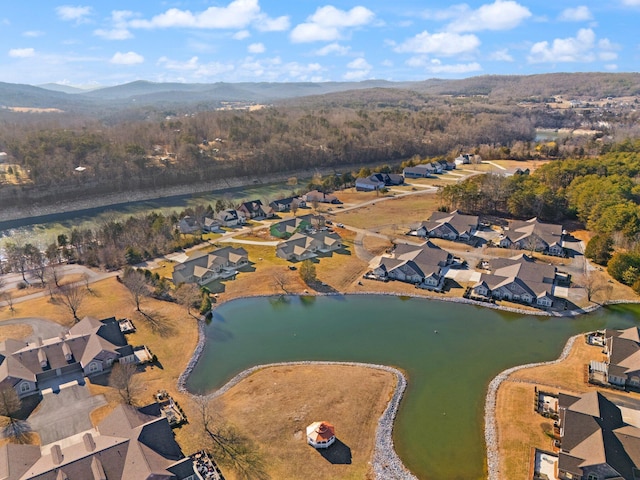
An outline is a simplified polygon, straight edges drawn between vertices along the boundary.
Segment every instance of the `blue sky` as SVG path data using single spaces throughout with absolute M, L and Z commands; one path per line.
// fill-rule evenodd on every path
M 637 71 L 640 58 L 640 36 L 637 31 L 640 20 L 640 0 L 573 1 L 495 0 L 459 2 L 394 0 L 331 1 L 303 0 L 191 0 L 175 1 L 119 0 L 60 3 L 50 0 L 4 1 L 0 11 L 0 82 L 36 84 L 52 82 L 78 86 L 111 85 L 137 80 L 190 82 L 289 81 L 357 81 L 374 78 L 400 81 L 433 78 L 458 78 L 487 74 L 531 74 L 551 72 L 602 71 L 620 72 Z

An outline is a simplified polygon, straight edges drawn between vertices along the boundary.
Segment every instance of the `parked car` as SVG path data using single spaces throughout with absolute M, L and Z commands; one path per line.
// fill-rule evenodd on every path
M 336 226 L 340 228 L 345 228 L 345 225 L 342 223 L 337 223 Z

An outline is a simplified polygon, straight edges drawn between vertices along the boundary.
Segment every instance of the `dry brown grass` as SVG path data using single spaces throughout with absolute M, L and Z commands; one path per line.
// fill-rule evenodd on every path
M 408 229 L 411 224 L 428 219 L 432 212 L 436 210 L 439 204 L 437 196 L 432 192 L 391 199 L 346 212 L 335 211 L 334 223 L 340 222 L 360 228 L 369 228 L 378 230 L 384 226 L 394 226 L 403 227 Z
M 0 341 L 3 341 L 7 339 L 23 339 L 32 334 L 33 330 L 31 326 L 24 324 L 8 325 L 4 325 L 0 324 Z
M 255 373 L 209 405 L 226 420 L 237 427 L 259 446 L 271 478 L 282 480 L 320 477 L 324 479 L 360 479 L 370 478 L 370 462 L 374 444 L 374 436 L 377 420 L 388 403 L 395 386 L 395 376 L 386 372 L 366 368 L 342 366 L 293 366 L 263 369 Z M 332 464 L 306 443 L 305 427 L 313 422 L 322 420 L 335 424 L 337 438 L 350 449 L 353 461 L 349 464 Z M 225 478 L 235 479 L 234 473 L 225 471 Z

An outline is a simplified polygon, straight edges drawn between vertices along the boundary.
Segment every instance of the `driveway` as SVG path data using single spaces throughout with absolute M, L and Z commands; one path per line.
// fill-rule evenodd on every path
M 33 334 L 25 338 L 26 341 L 33 342 L 39 337 L 43 339 L 55 337 L 69 329 L 67 327 L 43 318 L 31 317 L 24 317 L 1 321 L 0 326 L 8 325 L 25 324 L 30 325 L 33 330 Z
M 91 396 L 86 385 L 72 385 L 60 389 L 59 393 L 45 393 L 37 410 L 28 419 L 31 428 L 40 435 L 42 445 L 46 445 L 93 428 L 90 418 L 90 412 L 99 407 L 107 404 L 105 397 L 101 395 Z

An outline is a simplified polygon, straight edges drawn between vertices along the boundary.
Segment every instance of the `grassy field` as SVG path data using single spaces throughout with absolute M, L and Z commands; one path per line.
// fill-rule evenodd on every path
M 373 441 L 377 420 L 388 403 L 395 386 L 395 377 L 390 373 L 364 368 L 341 366 L 296 366 L 263 369 L 255 373 L 221 397 L 213 401 L 212 407 L 227 421 L 235 425 L 260 447 L 261 455 L 266 461 L 271 478 L 280 480 L 314 478 L 319 475 L 324 479 L 358 480 L 370 478 L 370 461 L 373 450 Z M 307 444 L 305 430 L 306 426 L 314 422 L 323 420 L 333 424 L 336 429 L 336 437 L 345 447 L 340 446 L 340 451 L 350 458 L 350 463 L 332 463 Z M 231 472 L 224 476 L 230 480 L 238 478 Z

